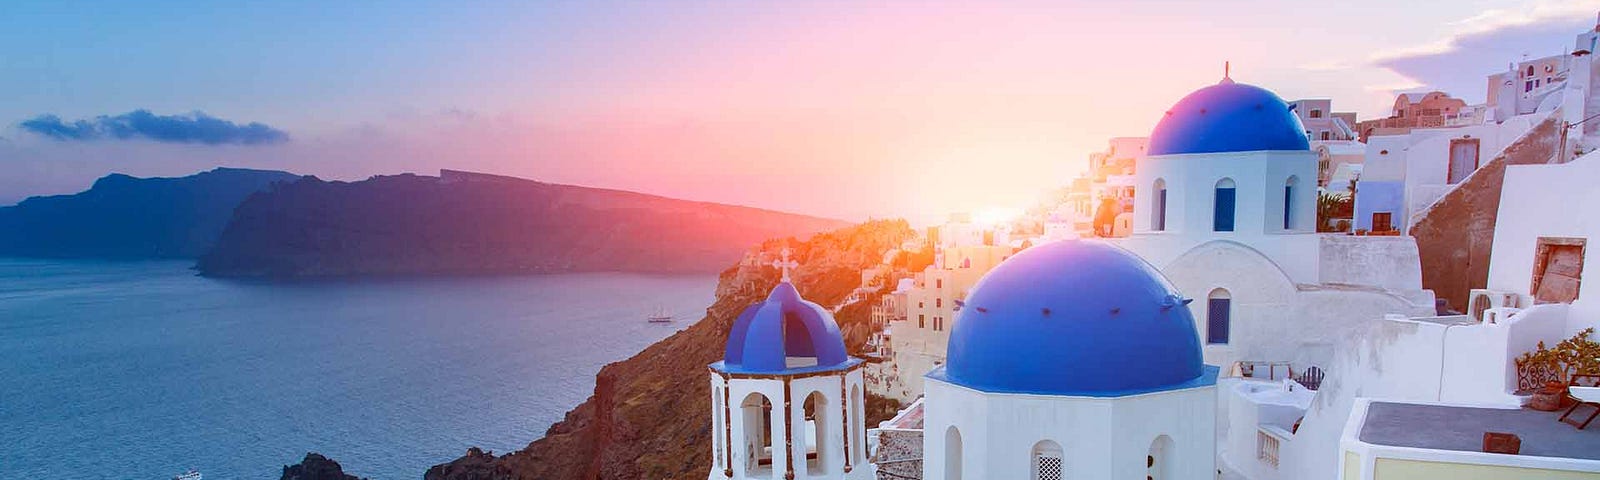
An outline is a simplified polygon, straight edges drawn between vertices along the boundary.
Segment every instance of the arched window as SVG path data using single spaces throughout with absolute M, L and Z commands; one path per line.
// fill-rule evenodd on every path
M 1533 65 L 1528 65 L 1526 71 L 1526 75 L 1532 77 L 1535 73 L 1535 69 Z
M 1229 232 L 1234 231 L 1236 188 L 1234 181 L 1230 178 L 1223 178 L 1216 183 L 1214 197 L 1214 231 L 1223 232 Z
M 804 434 L 806 471 L 811 474 L 826 472 L 833 460 L 830 456 L 834 450 L 830 443 L 835 425 L 838 421 L 834 416 L 837 405 L 830 409 L 830 404 L 821 392 L 813 392 L 805 398 L 803 406 L 805 414 Z
M 1171 465 L 1174 447 L 1172 439 L 1166 435 L 1160 435 L 1152 442 L 1146 459 L 1147 469 L 1147 480 L 1167 480 L 1175 470 Z
M 1062 449 L 1055 441 L 1043 440 L 1034 445 L 1032 452 L 1032 480 L 1063 480 L 1065 468 Z
M 765 469 L 771 469 L 773 452 L 771 411 L 772 403 L 761 393 L 751 393 L 742 400 L 740 405 L 743 427 L 742 431 L 743 445 L 746 472 L 755 472 Z
M 1294 208 L 1293 201 L 1294 193 L 1298 183 L 1298 176 L 1291 176 L 1285 181 L 1283 201 L 1283 229 L 1288 230 L 1294 228 L 1293 219 L 1293 212 Z
M 1157 179 L 1152 188 L 1152 209 L 1151 230 L 1156 231 L 1164 231 L 1166 226 L 1167 196 L 1167 191 L 1164 179 Z
M 962 444 L 961 436 L 957 428 L 953 425 L 947 428 L 945 436 L 945 449 L 944 453 L 945 461 L 945 472 L 944 476 L 945 480 L 960 480 L 962 471 Z
M 727 419 L 723 417 L 723 386 L 715 385 L 712 391 L 713 431 L 712 430 L 714 461 L 713 471 L 722 470 L 724 466 L 724 446 L 725 438 L 723 430 L 726 426 Z
M 1227 290 L 1220 287 L 1211 291 L 1208 296 L 1207 325 L 1206 335 L 1208 344 L 1227 344 L 1229 340 L 1229 333 L 1231 317 L 1231 293 Z
M 850 428 L 854 429 L 854 433 L 851 438 L 850 444 L 854 452 L 854 463 L 858 465 L 865 463 L 865 419 L 863 411 L 864 399 L 860 385 L 852 385 L 851 390 L 851 407 L 852 417 L 850 421 Z

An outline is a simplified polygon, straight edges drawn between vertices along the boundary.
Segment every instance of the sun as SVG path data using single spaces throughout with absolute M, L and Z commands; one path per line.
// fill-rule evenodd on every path
M 986 226 L 996 226 L 1010 223 L 1020 217 L 1023 212 L 1021 209 L 1012 207 L 988 207 L 976 211 L 973 217 L 973 222 Z

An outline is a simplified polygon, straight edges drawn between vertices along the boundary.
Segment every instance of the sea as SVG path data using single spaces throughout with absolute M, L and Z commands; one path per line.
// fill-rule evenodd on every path
M 78 261 L 0 258 L 0 479 L 167 479 L 194 468 L 208 480 L 279 478 L 284 465 L 297 463 L 309 451 L 340 461 L 346 472 L 374 479 L 419 479 L 429 466 L 453 460 L 474 445 L 499 454 L 523 448 L 592 393 L 594 376 L 604 364 L 624 359 L 700 319 L 714 298 L 715 275 L 566 274 L 554 275 L 356 279 L 283 282 L 215 279 L 196 276 L 189 261 Z M 662 307 L 677 318 L 672 324 L 651 324 L 645 317 Z

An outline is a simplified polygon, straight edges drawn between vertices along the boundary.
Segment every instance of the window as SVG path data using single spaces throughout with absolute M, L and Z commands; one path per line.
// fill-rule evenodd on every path
M 1062 480 L 1064 468 L 1062 450 L 1058 443 L 1048 440 L 1043 440 L 1034 445 L 1032 453 L 1032 480 Z
M 919 324 L 919 328 L 926 328 L 926 318 L 925 314 L 919 314 L 918 317 Z
M 956 427 L 952 425 L 947 429 L 945 437 L 945 473 L 944 478 L 947 480 L 960 480 L 962 467 L 961 463 L 962 447 L 960 434 Z
M 1321 131 L 1320 134 L 1321 140 L 1330 140 L 1331 136 L 1330 132 L 1328 131 Z
M 1309 117 L 1313 119 L 1322 118 L 1322 111 L 1319 109 L 1312 109 L 1309 113 Z
M 1532 81 L 1526 81 L 1525 84 L 1525 93 L 1527 92 L 1531 92 L 1531 89 L 1532 91 L 1534 85 Z
M 1536 303 L 1570 303 L 1578 299 L 1586 240 L 1577 238 L 1554 238 L 1542 237 L 1538 239 L 1531 290 Z
M 1535 74 L 1535 70 L 1533 65 L 1529 65 L 1526 70 L 1526 76 L 1531 76 Z
M 1291 176 L 1286 181 L 1284 189 L 1283 206 L 1283 230 L 1289 230 L 1293 228 L 1292 217 L 1293 219 L 1293 204 L 1294 190 L 1298 182 L 1298 176 Z
M 936 279 L 936 288 L 938 288 L 942 289 L 942 279 Z
M 1167 190 L 1163 179 L 1157 179 L 1152 189 L 1154 193 L 1152 200 L 1153 215 L 1151 225 L 1151 229 L 1155 231 L 1164 231 L 1166 226 L 1167 194 Z
M 1214 198 L 1214 231 L 1223 232 L 1230 232 L 1234 230 L 1235 201 L 1236 190 L 1234 182 L 1228 178 L 1223 178 L 1216 183 Z
M 1208 296 L 1207 327 L 1207 344 L 1229 344 L 1229 334 L 1231 318 L 1231 295 L 1227 289 L 1218 288 L 1212 291 Z
M 936 308 L 942 308 L 942 298 L 936 298 Z

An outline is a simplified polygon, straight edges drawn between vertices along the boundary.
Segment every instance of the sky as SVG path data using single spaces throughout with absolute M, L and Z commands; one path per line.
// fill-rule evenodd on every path
M 1472 102 L 1484 101 L 1485 77 L 1517 59 L 1566 53 L 1577 33 L 1594 27 L 1600 0 L 1259 2 L 1254 1 L 780 2 L 436 2 L 406 1 L 364 2 L 96 2 L 7 0 L 0 7 L 0 206 L 31 196 L 80 192 L 105 173 L 177 177 L 220 166 L 285 170 L 333 180 L 359 180 L 375 175 L 459 169 L 843 218 L 904 217 L 923 224 L 952 212 L 1024 207 L 1070 179 L 1111 136 L 1145 136 L 1166 109 L 1188 92 L 1220 80 L 1224 60 L 1231 62 L 1233 79 L 1270 88 L 1286 99 L 1332 98 L 1337 111 L 1354 110 L 1363 118 L 1384 115 L 1396 92 L 1441 89 Z

